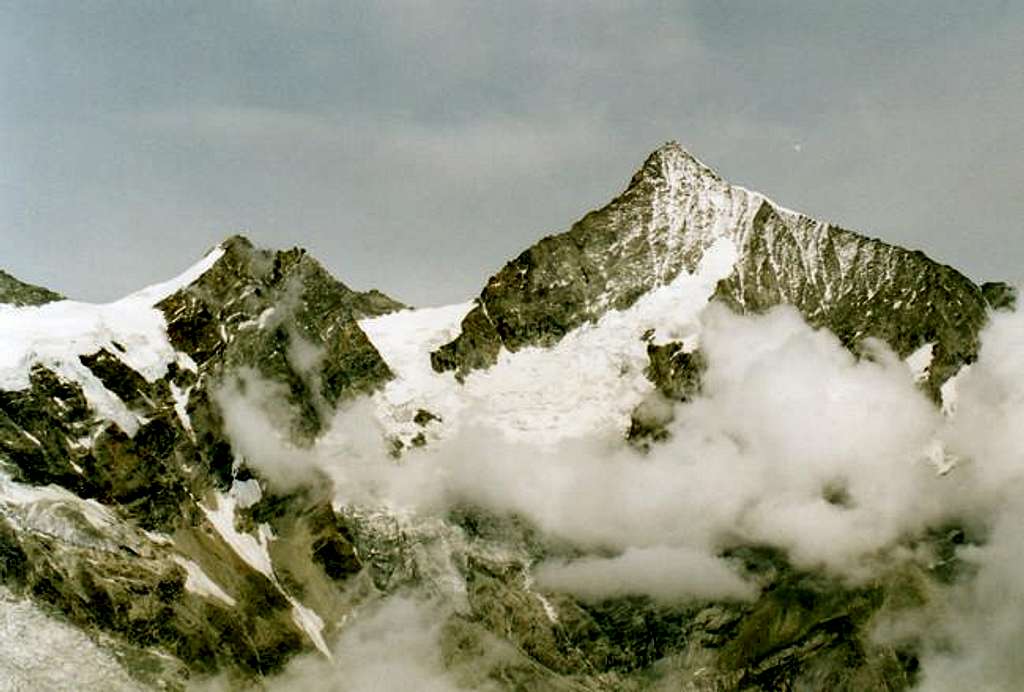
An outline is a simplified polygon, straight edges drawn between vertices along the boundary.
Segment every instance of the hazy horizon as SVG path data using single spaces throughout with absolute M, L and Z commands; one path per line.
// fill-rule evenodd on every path
M 1010 2 L 912 2 L 894 8 L 875 1 L 829 8 L 807 1 L 735 10 L 707 2 L 645 3 L 626 9 L 602 3 L 575 10 L 539 2 L 484 9 L 467 4 L 340 7 L 325 3 L 189 3 L 165 7 L 88 3 L 21 3 L 0 9 L 0 62 L 6 75 L 0 94 L 0 235 L 5 251 L 0 267 L 22 279 L 83 300 L 110 300 L 180 272 L 221 239 L 239 232 L 265 247 L 304 246 L 341 280 L 358 289 L 376 288 L 416 306 L 470 299 L 502 264 L 544 235 L 561 231 L 620 192 L 648 153 L 667 140 L 677 140 L 733 183 L 763 192 L 779 203 L 876 238 L 922 251 L 979 281 L 1021 279 L 1024 151 L 1024 45 L 1018 40 L 1024 7 Z

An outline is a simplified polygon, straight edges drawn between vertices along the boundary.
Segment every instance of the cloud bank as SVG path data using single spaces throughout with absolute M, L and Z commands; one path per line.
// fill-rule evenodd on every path
M 702 315 L 701 347 L 709 364 L 701 396 L 673 408 L 669 440 L 643 455 L 625 443 L 602 438 L 568 440 L 554 448 L 507 441 L 499 431 L 469 427 L 423 450 L 410 450 L 399 462 L 388 455 L 368 402 L 359 401 L 340 411 L 330 432 L 308 451 L 247 435 L 265 423 L 268 398 L 253 409 L 250 396 L 221 397 L 229 421 L 232 435 L 250 464 L 273 480 L 301 471 L 329 476 L 341 503 L 381 505 L 436 517 L 465 504 L 527 520 L 548 540 L 572 546 L 579 557 L 551 559 L 533 567 L 538 587 L 591 600 L 627 595 L 647 595 L 661 602 L 756 599 L 758 589 L 724 555 L 736 545 L 768 545 L 784 550 L 796 567 L 822 571 L 849 584 L 865 583 L 901 561 L 933 559 L 910 548 L 910 539 L 951 523 L 970 527 L 981 540 L 961 547 L 958 558 L 975 569 L 975 577 L 938 592 L 941 597 L 878 635 L 913 639 L 923 653 L 922 690 L 943 691 L 983 684 L 988 689 L 1011 689 L 1024 675 L 1013 646 L 1024 634 L 1024 619 L 1013 605 L 1024 599 L 1024 542 L 1018 529 L 1024 519 L 1024 466 L 1020 444 L 1024 421 L 1024 315 L 997 313 L 984 334 L 980 359 L 956 378 L 956 411 L 945 416 L 917 386 L 911 369 L 882 343 L 865 344 L 863 356 L 855 357 L 829 332 L 812 330 L 792 308 L 779 308 L 761 316 L 741 317 L 713 304 Z M 952 471 L 940 473 L 955 458 Z

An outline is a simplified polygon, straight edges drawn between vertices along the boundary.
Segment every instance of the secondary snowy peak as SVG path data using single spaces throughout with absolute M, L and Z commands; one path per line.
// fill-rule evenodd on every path
M 232 366 L 252 360 L 253 352 L 267 351 L 268 357 L 256 360 L 261 369 L 270 371 L 276 362 L 300 350 L 336 352 L 337 358 L 327 360 L 324 388 L 327 400 L 332 402 L 347 388 L 372 387 L 387 377 L 387 367 L 356 325 L 355 320 L 388 312 L 403 306 L 377 291 L 357 293 L 335 279 L 301 249 L 278 252 L 258 249 L 242 236 L 232 236 L 207 252 L 200 260 L 174 278 L 139 290 L 115 302 L 99 304 L 68 300 L 3 275 L 0 279 L 8 304 L 0 304 L 0 390 L 19 391 L 33 386 L 34 373 L 41 368 L 82 389 L 90 409 L 100 419 L 111 421 L 131 435 L 147 417 L 152 402 L 149 387 L 166 378 L 176 387 L 186 388 L 178 373 L 195 370 L 222 353 Z M 284 363 L 281 368 L 294 373 L 296 365 Z
M 189 358 L 173 348 L 167 338 L 163 313 L 155 306 L 159 301 L 195 281 L 213 266 L 223 253 L 223 248 L 217 247 L 208 252 L 201 260 L 175 278 L 143 289 L 112 303 L 97 304 L 68 300 L 46 300 L 34 305 L 0 305 L 0 389 L 15 391 L 30 387 L 33 369 L 42 367 L 81 387 L 90 406 L 101 417 L 116 422 L 122 430 L 132 433 L 138 428 L 140 417 L 127 406 L 136 395 L 123 392 L 119 396 L 105 385 L 101 375 L 111 362 L 128 371 L 145 386 L 163 377 L 172 365 L 186 369 L 195 368 Z
M 405 306 L 377 291 L 357 292 L 336 279 L 300 247 L 277 252 L 258 248 L 239 235 L 222 242 L 225 254 L 196 281 L 167 297 L 158 304 L 166 317 L 168 338 L 175 348 L 189 355 L 200 367 L 216 374 L 241 367 L 250 368 L 269 380 L 286 384 L 290 391 L 313 395 L 316 405 L 297 408 L 293 432 L 307 439 L 321 430 L 321 417 L 343 397 L 372 390 L 391 377 L 389 369 L 357 324 L 357 320 L 387 313 Z
M 226 430 L 231 416 L 217 394 L 236 380 L 273 394 L 281 444 L 300 446 L 319 432 L 340 400 L 380 388 L 393 374 L 356 322 L 401 307 L 381 293 L 349 290 L 302 250 L 268 251 L 237 235 L 224 241 L 179 276 L 102 306 L 65 300 L 34 306 L 0 305 L 0 555 L 0 580 L 20 598 L 37 600 L 103 641 L 146 687 L 179 690 L 191 675 L 221 670 L 238 683 L 275 672 L 293 654 L 313 648 L 327 654 L 326 642 L 353 607 L 351 595 L 338 587 L 362 568 L 346 528 L 330 506 L 331 495 L 317 487 L 281 497 L 246 465 L 246 456 Z
M 627 308 L 648 291 L 671 282 L 682 272 L 694 272 L 708 248 L 722 239 L 735 245 L 737 259 L 732 272 L 719 285 L 714 295 L 741 311 L 761 311 L 778 304 L 794 304 L 813 325 L 829 328 L 852 348 L 866 337 L 882 338 L 904 357 L 930 341 L 938 342 L 928 385 L 934 390 L 962 363 L 973 359 L 977 349 L 976 334 L 986 320 L 987 303 L 981 290 L 963 275 L 914 252 L 841 229 L 777 205 L 761 194 L 730 184 L 674 141 L 654 151 L 635 174 L 624 192 L 603 208 L 587 214 L 564 233 L 544 238 L 510 262 L 489 280 L 463 324 L 460 336 L 432 353 L 432 365 L 438 371 L 455 370 L 461 378 L 469 371 L 492 366 L 503 348 L 513 352 L 530 345 L 552 346 L 577 327 L 597 320 L 608 311 Z

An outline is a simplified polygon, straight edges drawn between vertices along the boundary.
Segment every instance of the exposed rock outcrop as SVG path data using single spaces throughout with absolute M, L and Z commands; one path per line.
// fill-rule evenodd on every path
M 719 238 L 729 238 L 737 248 L 738 258 L 732 275 L 720 283 L 715 296 L 739 311 L 758 312 L 779 304 L 794 304 L 811 324 L 832 330 L 850 347 L 869 337 L 881 338 L 904 357 L 928 342 L 937 344 L 927 383 L 933 394 L 963 364 L 977 357 L 977 334 L 986 321 L 988 303 L 980 288 L 956 270 L 932 261 L 922 254 L 856 234 L 778 206 L 763 196 L 727 182 L 677 144 L 671 142 L 654 152 L 632 178 L 626 190 L 608 205 L 583 217 L 565 233 L 546 237 L 514 259 L 489 280 L 463 324 L 461 335 L 433 353 L 435 370 L 454 370 L 460 375 L 493 365 L 501 348 L 514 352 L 528 345 L 551 346 L 571 330 L 599 318 L 606 310 L 625 309 L 647 291 L 671 281 L 680 271 L 694 272 L 705 251 Z
M 218 259 L 192 282 L 173 291 L 156 305 L 166 316 L 168 339 L 184 357 L 168 365 L 164 375 L 150 380 L 132 367 L 131 347 L 111 339 L 100 350 L 73 355 L 93 380 L 74 381 L 38 363 L 31 367 L 27 388 L 0 392 L 0 459 L 6 491 L 0 494 L 0 577 L 14 593 L 27 596 L 119 651 L 127 670 L 142 683 L 179 690 L 191 677 L 220 672 L 238 681 L 274 673 L 294 654 L 322 644 L 351 606 L 348 582 L 363 568 L 345 521 L 331 507 L 330 497 L 309 489 L 281 496 L 259 479 L 233 451 L 213 395 L 217 386 L 242 368 L 287 391 L 292 441 L 304 445 L 329 424 L 333 408 L 345 398 L 372 391 L 392 375 L 355 320 L 402 307 L 379 292 L 359 293 L 345 287 L 302 251 L 271 252 L 257 249 L 242 237 L 233 237 L 220 246 Z M 98 387 L 137 424 L 128 431 L 96 409 L 83 387 Z
M 26 283 L 0 269 L 0 302 L 17 306 L 39 305 L 63 299 L 60 294 L 46 288 Z

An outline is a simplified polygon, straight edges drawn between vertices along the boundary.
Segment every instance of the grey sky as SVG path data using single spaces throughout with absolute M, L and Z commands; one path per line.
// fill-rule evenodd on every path
M 925 252 L 980 279 L 1024 277 L 1024 4 L 1018 0 L 886 2 L 516 2 L 512 3 L 200 2 L 0 2 L 0 265 L 21 278 L 88 300 L 108 300 L 178 272 L 226 235 L 241 231 L 262 245 L 307 247 L 342 280 L 357 288 L 377 287 L 413 304 L 437 304 L 470 298 L 502 263 L 545 234 L 556 232 L 618 193 L 651 148 L 675 138 L 733 182 L 764 192 L 783 204 Z

